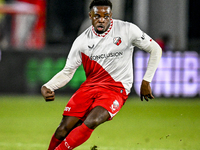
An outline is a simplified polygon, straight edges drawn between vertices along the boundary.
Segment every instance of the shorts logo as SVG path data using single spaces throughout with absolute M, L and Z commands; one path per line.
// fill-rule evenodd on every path
M 71 107 L 65 107 L 64 111 L 68 111 L 68 113 L 71 109 Z
M 112 111 L 114 111 L 119 108 L 119 103 L 116 99 L 111 106 L 112 107 L 110 107 Z
M 115 44 L 118 46 L 122 43 L 121 37 L 114 37 L 113 42 Z

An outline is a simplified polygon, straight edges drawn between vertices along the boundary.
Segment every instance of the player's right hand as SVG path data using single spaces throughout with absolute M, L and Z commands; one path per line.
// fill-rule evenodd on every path
M 47 102 L 50 101 L 54 101 L 55 97 L 55 95 L 54 91 L 52 91 L 44 86 L 42 86 L 41 89 L 41 93 L 44 98 Z

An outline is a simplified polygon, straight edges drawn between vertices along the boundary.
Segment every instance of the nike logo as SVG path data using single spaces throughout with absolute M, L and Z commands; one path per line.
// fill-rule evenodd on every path
M 88 48 L 92 49 L 94 47 L 94 43 L 92 46 L 88 45 Z

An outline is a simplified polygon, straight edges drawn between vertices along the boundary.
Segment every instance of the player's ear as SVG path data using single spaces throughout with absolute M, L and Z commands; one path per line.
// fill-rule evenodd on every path
M 89 14 L 89 19 L 92 19 L 91 11 L 87 14 Z
M 112 18 L 112 11 L 110 14 L 110 18 Z

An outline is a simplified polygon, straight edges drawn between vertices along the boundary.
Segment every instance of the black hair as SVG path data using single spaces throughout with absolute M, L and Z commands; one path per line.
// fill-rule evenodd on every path
M 94 6 L 109 6 L 112 10 L 112 4 L 110 0 L 92 0 L 89 7 L 90 11 L 93 7 Z

